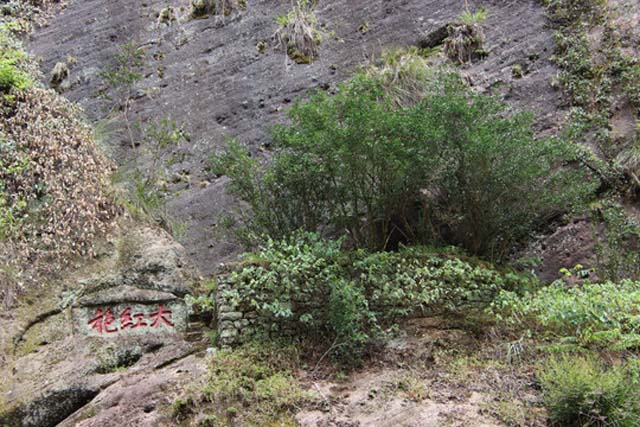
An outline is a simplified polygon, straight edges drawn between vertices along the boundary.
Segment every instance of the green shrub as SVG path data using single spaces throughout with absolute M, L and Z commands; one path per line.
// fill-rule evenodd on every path
M 555 57 L 555 62 L 562 70 L 559 81 L 569 97 L 571 104 L 575 106 L 590 107 L 594 96 L 594 92 L 599 89 L 598 85 L 593 81 L 596 73 L 595 66 L 591 57 L 591 53 L 587 34 L 585 29 L 581 28 L 576 34 L 559 32 L 555 33 L 555 39 L 557 46 L 557 53 Z
M 318 234 L 299 233 L 289 238 L 277 241 L 269 240 L 257 253 L 247 254 L 235 270 L 218 280 L 226 286 L 222 296 L 232 305 L 246 311 L 255 310 L 261 320 L 261 332 L 271 332 L 277 335 L 285 331 L 321 343 L 331 343 L 330 353 L 338 363 L 349 366 L 358 365 L 369 347 L 380 337 L 380 331 L 391 326 L 399 319 L 418 314 L 468 313 L 484 308 L 502 288 L 512 289 L 525 285 L 527 281 L 513 274 L 501 274 L 486 264 L 458 259 L 452 255 L 439 253 L 427 248 L 402 248 L 397 252 L 368 253 L 362 250 L 349 252 L 340 250 L 341 241 L 325 241 Z
M 0 59 L 0 93 L 7 94 L 13 90 L 21 90 L 27 87 L 30 81 L 27 75 L 19 70 L 12 61 Z
M 22 49 L 20 44 L 12 34 L 11 27 L 6 24 L 0 24 L 0 92 L 6 100 L 12 91 L 26 89 L 32 82 L 32 78 L 24 71 L 24 66 L 27 61 L 27 55 Z
M 543 0 L 543 4 L 547 7 L 548 15 L 552 20 L 561 25 L 568 26 L 574 24 L 579 24 L 583 22 L 598 23 L 603 17 L 606 7 L 606 0 Z
M 600 278 L 614 282 L 624 279 L 640 280 L 640 224 L 617 203 L 606 200 L 599 204 L 599 209 L 597 210 L 596 223 L 604 226 L 604 238 L 598 241 L 595 252 L 596 256 L 596 269 Z
M 561 167 L 576 154 L 570 145 L 558 139 L 534 139 L 530 114 L 506 115 L 506 104 L 468 89 L 456 74 L 442 74 L 426 89 L 424 99 L 415 105 L 399 107 L 378 78 L 361 74 L 342 86 L 336 96 L 316 92 L 306 103 L 297 102 L 289 112 L 291 124 L 274 128 L 275 151 L 272 163 L 261 172 L 258 160 L 250 157 L 238 143 L 232 143 L 226 154 L 215 158 L 216 171 L 232 177 L 230 190 L 251 206 L 253 217 L 247 220 L 253 230 L 279 238 L 299 228 L 314 230 L 325 223 L 338 232 L 345 231 L 358 246 L 376 249 L 395 248 L 399 242 L 445 242 L 463 245 L 470 253 L 499 259 L 516 242 L 527 237 L 533 229 L 585 197 L 592 189 L 582 172 Z
M 565 356 L 551 359 L 544 364 L 538 375 L 542 387 L 545 405 L 549 413 L 552 425 L 565 427 L 602 426 L 630 427 L 640 425 L 640 401 L 637 394 L 637 383 L 633 380 L 635 376 L 632 369 L 622 366 L 606 366 L 594 357 Z
M 640 345 L 640 282 L 625 280 L 619 283 L 585 283 L 581 286 L 569 287 L 562 281 L 558 281 L 537 291 L 520 296 L 511 291 L 502 291 L 492 305 L 492 311 L 503 324 L 531 330 L 538 337 L 550 337 L 567 342 L 573 342 L 583 346 L 591 346 L 617 349 L 636 348 Z

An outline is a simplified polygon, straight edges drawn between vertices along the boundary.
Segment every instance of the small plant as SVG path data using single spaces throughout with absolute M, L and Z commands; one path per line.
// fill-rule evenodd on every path
M 285 15 L 278 16 L 276 20 L 279 26 L 274 36 L 278 47 L 282 48 L 286 52 L 289 57 L 297 63 L 311 63 L 318 54 L 318 46 L 322 39 L 322 33 L 319 29 L 317 19 L 313 10 L 315 3 L 313 0 L 296 0 L 296 2 L 291 10 Z
M 468 26 L 472 26 L 481 24 L 485 22 L 488 17 L 488 13 L 485 8 L 481 8 L 473 12 L 467 8 L 460 16 L 458 19 L 461 23 Z
M 522 65 L 518 64 L 514 64 L 512 68 L 512 76 L 515 78 L 519 78 L 517 79 L 524 77 L 524 71 Z
M 224 424 L 220 419 L 220 418 L 215 415 L 207 415 L 205 416 L 199 420 L 197 426 L 200 427 L 220 427 L 224 426 Z
M 420 402 L 429 396 L 429 391 L 424 381 L 419 377 L 419 373 L 409 371 L 400 376 L 394 383 L 395 386 L 409 399 L 416 402 Z
M 111 64 L 107 66 L 100 74 L 107 89 L 115 91 L 115 104 L 113 108 L 120 109 L 127 132 L 129 141 L 132 148 L 135 148 L 135 139 L 133 133 L 131 121 L 129 119 L 129 111 L 131 107 L 133 93 L 135 84 L 142 79 L 141 71 L 144 59 L 144 50 L 136 46 L 135 42 L 129 42 L 119 47 L 119 51 L 114 57 Z
M 364 70 L 365 74 L 380 83 L 384 91 L 398 107 L 408 107 L 416 105 L 427 95 L 427 90 L 437 76 L 433 68 L 429 66 L 428 52 L 414 48 L 407 49 L 392 49 L 384 51 L 378 60 Z
M 184 232 L 185 224 L 173 221 L 167 213 L 165 203 L 165 195 L 167 188 L 166 178 L 169 173 L 168 169 L 172 163 L 173 158 L 168 149 L 178 149 L 189 137 L 182 127 L 168 118 L 152 122 L 144 127 L 138 123 L 131 127 L 136 129 L 140 135 L 140 140 L 136 144 L 141 147 L 141 166 L 136 167 L 125 176 L 121 175 L 115 177 L 114 182 L 127 191 L 120 198 L 120 203 L 127 207 L 130 212 L 142 220 L 150 220 L 160 225 L 175 237 Z
M 336 280 L 331 283 L 328 304 L 328 324 L 335 333 L 335 340 L 333 346 L 333 357 L 344 366 L 358 366 L 362 361 L 364 353 L 372 338 L 379 334 L 375 313 L 369 309 L 369 303 L 365 296 L 365 289 L 357 283 L 345 280 Z
M 176 15 L 175 9 L 167 4 L 160 12 L 158 16 L 158 22 L 159 24 L 163 24 L 170 25 L 177 20 Z
M 635 61 L 637 62 L 625 70 L 622 77 L 624 84 L 624 89 L 628 98 L 638 111 L 639 116 L 640 114 L 640 62 Z
M 229 16 L 234 10 L 246 8 L 246 0 L 191 0 L 192 11 L 191 13 L 192 17 L 197 18 L 206 17 L 210 15 L 225 16 Z
M 194 402 L 192 397 L 187 397 L 185 398 L 180 398 L 174 401 L 171 406 L 171 413 L 174 419 L 179 422 L 188 419 L 188 417 L 192 415 L 194 411 Z
M 632 368 L 624 366 L 606 366 L 592 355 L 586 357 L 573 355 L 553 358 L 544 363 L 539 370 L 538 376 L 542 387 L 545 407 L 548 411 L 552 425 L 566 427 L 581 427 L 585 426 L 604 427 L 614 426 L 625 427 L 632 427 L 640 424 L 640 402 L 637 396 L 637 384 L 633 382 L 634 373 Z

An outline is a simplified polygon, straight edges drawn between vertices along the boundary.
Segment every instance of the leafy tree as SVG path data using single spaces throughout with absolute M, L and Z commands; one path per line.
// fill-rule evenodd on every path
M 215 167 L 232 178 L 231 191 L 251 206 L 253 215 L 248 224 L 256 232 L 280 237 L 298 228 L 313 230 L 326 226 L 333 233 L 346 232 L 356 245 L 375 249 L 392 249 L 400 242 L 447 242 L 461 245 L 473 254 L 499 258 L 533 229 L 588 196 L 593 188 L 582 171 L 567 166 L 575 156 L 573 145 L 556 138 L 535 139 L 532 127 L 532 115 L 524 113 L 508 115 L 507 106 L 496 99 L 470 90 L 457 75 L 443 72 L 429 84 L 420 103 L 399 106 L 389 94 L 389 85 L 373 75 L 360 74 L 341 86 L 334 97 L 322 92 L 313 94 L 307 102 L 296 102 L 289 112 L 291 124 L 274 127 L 275 152 L 271 163 L 263 169 L 238 143 L 232 143 L 228 151 L 215 159 Z

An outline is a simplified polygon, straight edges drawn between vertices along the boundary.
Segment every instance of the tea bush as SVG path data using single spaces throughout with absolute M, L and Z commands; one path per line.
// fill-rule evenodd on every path
M 534 292 L 526 292 L 522 296 L 510 291 L 502 291 L 492 305 L 491 310 L 502 323 L 522 329 L 528 329 L 537 337 L 549 337 L 567 342 L 573 342 L 579 345 L 617 349 L 637 348 L 640 344 L 640 282 L 624 280 L 619 283 L 606 282 L 602 283 L 585 283 L 581 286 L 569 287 L 562 281 L 557 281 Z
M 637 369 L 625 366 L 608 366 L 593 357 L 565 356 L 551 359 L 541 366 L 538 376 L 542 387 L 544 402 L 549 414 L 552 425 L 566 427 L 581 427 L 585 426 L 604 427 L 630 427 L 640 425 L 640 402 L 637 395 Z
M 374 249 L 393 249 L 401 242 L 423 243 L 442 242 L 460 244 L 471 253 L 499 259 L 517 242 L 527 237 L 532 230 L 585 198 L 594 189 L 582 171 L 565 167 L 575 156 L 573 146 L 558 139 L 534 139 L 531 114 L 506 114 L 507 106 L 494 98 L 476 93 L 465 86 L 457 74 L 441 73 L 426 89 L 424 98 L 415 105 L 399 106 L 385 89 L 389 85 L 370 74 L 360 74 L 341 86 L 337 94 L 316 93 L 306 102 L 297 102 L 288 113 L 292 124 L 275 127 L 273 131 L 275 146 L 273 161 L 261 171 L 258 159 L 253 158 L 237 143 L 232 143 L 226 153 L 214 159 L 215 171 L 232 177 L 230 190 L 252 207 L 252 217 L 246 220 L 255 233 L 281 237 L 299 228 L 313 231 L 325 225 L 338 234 L 344 232 L 359 246 Z
M 382 331 L 404 317 L 421 314 L 467 313 L 484 308 L 502 288 L 513 289 L 527 284 L 527 280 L 513 274 L 501 274 L 489 265 L 469 259 L 465 260 L 427 248 L 402 248 L 397 252 L 369 253 L 363 250 L 353 251 L 340 251 L 341 241 L 325 241 L 317 233 L 298 233 L 286 239 L 268 241 L 259 251 L 246 255 L 243 261 L 227 275 L 219 278 L 220 282 L 229 286 L 224 297 L 233 305 L 247 311 L 256 311 L 262 323 L 263 332 L 274 332 L 278 334 L 289 331 L 317 342 L 332 342 L 332 354 L 339 363 L 352 366 L 358 364 L 370 345 L 376 341 Z

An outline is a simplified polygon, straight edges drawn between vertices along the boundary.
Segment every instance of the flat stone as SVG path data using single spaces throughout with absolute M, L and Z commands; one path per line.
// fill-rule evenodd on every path
M 224 329 L 220 334 L 220 338 L 223 339 L 234 338 L 238 336 L 238 331 L 235 329 Z
M 249 325 L 249 321 L 246 319 L 241 319 L 234 322 L 234 326 L 238 329 L 241 329 Z
M 240 312 L 225 312 L 227 313 L 222 313 L 218 316 L 220 321 L 231 320 L 235 321 L 236 320 L 242 319 L 244 313 Z
M 218 312 L 221 313 L 231 312 L 234 310 L 232 306 L 226 305 L 220 305 L 218 308 Z
M 75 302 L 74 306 L 92 306 L 123 303 L 152 303 L 173 301 L 177 299 L 176 295 L 166 292 L 147 289 L 142 289 L 131 286 L 124 285 L 107 289 L 94 293 L 86 294 L 81 297 Z

